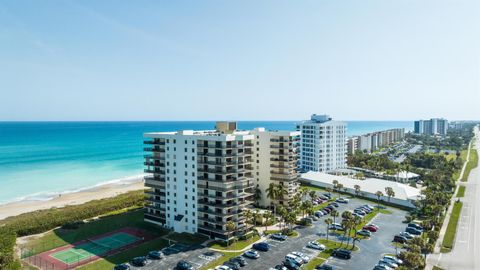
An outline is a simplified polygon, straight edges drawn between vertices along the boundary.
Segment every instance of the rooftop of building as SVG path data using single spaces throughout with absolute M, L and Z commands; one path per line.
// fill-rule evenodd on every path
M 361 188 L 361 192 L 364 192 L 374 194 L 378 191 L 381 191 L 386 197 L 385 190 L 386 187 L 391 187 L 395 193 L 394 198 L 402 200 L 417 200 L 422 197 L 420 189 L 412 187 L 408 185 L 392 181 L 385 180 L 374 178 L 356 179 L 346 176 L 338 176 L 320 172 L 315 172 L 311 171 L 301 175 L 301 179 L 304 179 L 312 181 L 316 181 L 333 186 L 333 181 L 336 180 L 340 183 L 343 184 L 344 188 L 355 189 L 355 185 L 359 185 Z

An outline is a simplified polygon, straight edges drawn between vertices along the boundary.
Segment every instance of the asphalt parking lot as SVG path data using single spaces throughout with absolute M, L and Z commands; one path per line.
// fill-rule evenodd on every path
M 211 250 L 205 247 L 199 245 L 193 246 L 188 246 L 180 244 L 175 244 L 164 251 L 165 255 L 166 255 L 164 259 L 160 260 L 150 260 L 146 266 L 142 267 L 131 267 L 131 269 L 156 270 L 173 270 L 177 264 L 181 260 L 185 260 L 191 263 L 194 268 L 197 269 L 210 262 L 217 259 L 222 256 L 222 254 Z
M 394 235 L 404 230 L 406 225 L 402 223 L 406 212 L 398 209 L 388 208 L 393 214 L 379 214 L 370 222 L 380 226 L 380 230 L 372 235 L 371 239 L 365 239 L 356 243 L 360 250 L 353 253 L 351 260 L 344 260 L 330 257 L 327 262 L 332 265 L 337 269 L 361 270 L 372 269 L 384 253 L 395 253 L 395 249 L 391 243 Z M 289 238 L 285 241 L 281 241 L 270 239 L 265 240 L 271 245 L 271 249 L 267 252 L 263 252 L 259 251 L 260 259 L 250 259 L 246 258 L 248 265 L 241 268 L 247 270 L 266 270 L 278 264 L 281 264 L 287 254 L 294 251 L 299 251 L 312 258 L 318 254 L 317 250 L 307 248 L 306 244 L 310 241 L 316 240 L 320 238 L 325 238 L 326 232 L 326 225 L 324 221 L 328 216 L 313 222 L 313 226 L 305 227 L 298 227 L 295 229 L 299 234 L 297 237 Z M 213 251 L 205 247 L 199 246 L 188 247 L 188 246 L 177 244 L 171 248 L 172 254 L 167 255 L 165 259 L 159 261 L 151 260 L 146 267 L 132 267 L 132 269 L 160 269 L 169 270 L 174 269 L 178 261 L 185 260 L 189 262 L 197 269 L 206 264 L 220 257 L 221 253 Z M 351 198 L 348 204 L 339 204 L 338 210 L 340 214 L 344 211 L 349 209 L 352 210 L 358 206 L 366 204 L 375 205 L 374 203 L 368 201 Z M 329 238 L 334 239 L 341 236 L 331 232 Z M 337 222 L 341 222 L 341 217 L 337 217 Z

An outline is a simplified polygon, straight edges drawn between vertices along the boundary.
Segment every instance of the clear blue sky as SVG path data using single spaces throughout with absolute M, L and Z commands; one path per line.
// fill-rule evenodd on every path
M 339 120 L 406 120 L 431 117 L 446 117 L 450 119 L 480 119 L 480 6 L 477 0 L 394 0 L 240 1 L 134 1 L 106 0 L 76 1 L 0 0 L 0 120 L 212 120 L 216 119 L 257 120 L 292 120 L 308 118 L 311 113 L 327 113 Z

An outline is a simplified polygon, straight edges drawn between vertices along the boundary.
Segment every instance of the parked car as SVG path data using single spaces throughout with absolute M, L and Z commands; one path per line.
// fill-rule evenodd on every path
M 289 253 L 285 256 L 285 260 L 288 261 L 294 262 L 296 265 L 300 266 L 302 265 L 304 261 L 299 257 Z
M 321 217 L 325 214 L 321 211 L 317 211 L 313 214 L 318 217 Z
M 364 206 L 370 209 L 370 210 L 374 210 L 375 208 L 373 206 L 366 204 L 364 205 L 362 206 Z
M 350 200 L 342 197 L 339 198 L 338 199 L 337 197 L 336 202 L 343 203 L 348 203 L 349 201 Z
M 243 256 L 244 256 L 248 258 L 254 259 L 258 259 L 260 256 L 257 251 L 253 250 L 249 250 L 245 252 L 244 251 Z
M 404 237 L 399 235 L 395 235 L 393 241 L 394 242 L 403 244 L 407 243 L 407 239 Z
M 391 268 L 385 265 L 381 264 L 378 264 L 374 266 L 373 270 L 391 270 Z
M 313 215 L 312 215 L 308 217 L 314 221 L 318 221 L 319 219 L 317 216 Z
M 286 266 L 282 265 L 277 265 L 273 268 L 276 270 L 288 270 L 288 268 Z
M 381 228 L 377 225 L 372 223 L 368 223 L 370 224 L 367 224 L 367 226 L 372 226 L 378 229 L 376 230 L 378 230 Z
M 224 264 L 222 264 L 232 269 L 233 270 L 240 270 L 241 267 L 240 264 L 237 263 L 232 261 L 226 261 L 228 262 L 224 262 Z
M 280 233 L 273 233 L 275 234 L 271 234 L 270 237 L 271 238 L 275 240 L 283 241 L 287 240 L 288 236 L 284 235 Z
M 130 268 L 130 266 L 128 264 L 124 263 L 116 265 L 113 269 L 116 270 L 129 270 Z
M 329 199 L 331 199 L 331 194 L 327 193 L 324 193 L 323 196 Z
M 378 229 L 376 227 L 369 225 L 364 226 L 362 229 L 367 230 L 371 232 L 377 232 Z
M 130 263 L 131 265 L 140 267 L 145 266 L 148 262 L 147 258 L 144 256 L 139 256 L 141 257 L 136 257 L 131 260 Z
M 412 227 L 420 231 L 423 231 L 423 227 L 417 224 L 413 223 L 410 223 L 406 226 L 408 227 Z
M 324 263 L 320 265 L 318 265 L 314 268 L 317 270 L 332 270 L 334 269 L 333 266 L 329 265 L 325 263 Z
M 335 202 L 332 202 L 328 205 L 333 205 L 335 207 L 339 207 L 339 204 Z
M 401 232 L 398 234 L 404 237 L 408 240 L 410 240 L 414 238 L 414 236 L 407 232 Z
M 176 266 L 176 270 L 194 270 L 193 266 L 188 262 L 184 260 L 182 260 L 178 262 Z
M 264 242 L 259 242 L 261 243 L 256 243 L 252 245 L 253 249 L 261 251 L 269 251 L 270 247 L 270 245 L 268 243 Z
M 371 236 L 371 232 L 368 230 L 363 229 L 358 231 L 357 230 L 357 234 L 363 236 L 369 237 Z
M 147 256 L 148 258 L 158 260 L 163 258 L 164 256 L 163 252 L 159 251 L 150 251 Z
M 336 257 L 340 258 L 349 259 L 351 258 L 351 251 L 344 249 L 335 249 L 332 253 L 333 256 Z
M 214 270 L 233 270 L 229 267 L 224 265 L 222 265 L 215 267 Z
M 324 195 L 320 195 L 319 198 L 320 199 L 324 200 L 328 200 L 330 198 Z
M 394 269 L 398 267 L 398 264 L 395 263 L 388 260 L 381 259 L 378 264 L 382 264 Z
M 414 235 L 418 236 L 422 234 L 422 231 L 416 229 L 412 227 L 407 227 L 405 231 L 413 235 Z
M 402 260 L 397 258 L 397 257 L 389 255 L 384 255 L 383 260 L 386 260 L 391 261 L 399 265 L 403 264 L 403 261 Z
M 334 223 L 330 225 L 329 228 L 329 229 L 334 230 L 338 230 L 343 231 L 344 229 L 342 225 L 337 223 Z
M 236 256 L 238 257 L 235 257 L 229 260 L 239 263 L 242 268 L 243 266 L 247 265 L 247 264 L 246 260 L 242 257 L 240 256 Z
M 289 260 L 286 259 L 283 263 L 284 266 L 289 270 L 299 270 L 300 268 L 300 267 L 296 262 Z
M 290 253 L 302 259 L 304 263 L 308 263 L 310 261 L 310 257 L 309 257 L 302 253 L 297 251 L 292 252 Z
M 311 241 L 307 243 L 307 247 L 318 250 L 325 250 L 325 245 L 317 243 L 316 241 Z
M 362 211 L 357 211 L 359 212 L 356 212 L 353 214 L 362 218 L 365 217 L 366 214 Z

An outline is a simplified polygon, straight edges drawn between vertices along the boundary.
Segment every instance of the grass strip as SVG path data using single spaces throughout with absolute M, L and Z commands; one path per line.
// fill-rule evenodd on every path
M 455 202 L 452 212 L 442 244 L 442 248 L 441 252 L 450 252 L 453 247 L 453 245 L 457 228 L 458 222 L 463 204 L 462 202 Z

